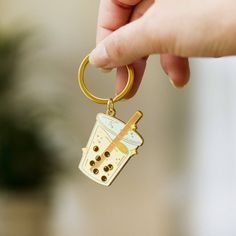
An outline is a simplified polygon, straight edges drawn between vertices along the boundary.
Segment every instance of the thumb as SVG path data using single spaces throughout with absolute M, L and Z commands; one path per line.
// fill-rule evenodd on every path
M 97 67 L 108 68 L 118 67 L 129 64 L 154 52 L 151 41 L 151 37 L 146 23 L 147 21 L 144 15 L 143 17 L 124 26 L 115 31 L 98 44 L 96 48 L 90 53 L 89 59 L 90 63 Z

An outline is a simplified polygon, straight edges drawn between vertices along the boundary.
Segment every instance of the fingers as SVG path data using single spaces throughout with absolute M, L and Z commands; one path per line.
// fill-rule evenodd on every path
M 97 46 L 90 54 L 90 63 L 96 66 L 96 67 L 109 68 L 117 67 L 131 63 L 152 53 L 153 53 L 153 47 L 151 42 L 151 37 L 150 32 L 147 32 L 147 28 L 145 16 L 120 28 L 107 37 L 101 42 Z
M 100 5 L 98 21 L 97 34 L 97 43 L 98 43 L 108 36 L 114 31 L 126 24 L 130 21 L 133 21 L 137 19 L 142 16 L 149 7 L 155 0 L 132 0 L 112 1 L 102 0 Z M 126 98 L 132 97 L 136 92 L 141 82 L 142 77 L 145 69 L 146 63 L 146 59 L 141 59 L 131 64 L 134 70 L 135 78 L 134 85 L 129 93 Z M 127 72 L 125 67 L 123 68 L 118 68 L 117 72 L 116 87 L 116 93 L 120 93 L 126 85 L 127 79 Z
M 144 58 L 146 59 L 141 59 L 133 63 L 132 65 L 134 72 L 134 83 L 131 90 L 126 96 L 125 98 L 127 99 L 133 97 L 137 91 L 139 87 L 142 80 L 143 75 L 145 70 L 146 64 L 146 60 L 148 59 Z M 125 87 L 127 83 L 128 78 L 127 74 L 127 70 L 126 67 L 119 67 L 117 70 L 116 89 L 116 94 L 119 94 Z
M 134 71 L 134 83 L 131 90 L 126 96 L 125 98 L 128 99 L 134 96 L 136 93 L 140 85 L 145 70 L 147 58 L 143 58 L 132 63 L 132 67 Z M 153 4 L 154 0 L 143 0 L 137 5 L 135 7 L 132 12 L 131 19 L 130 17 L 130 22 L 131 22 L 138 19 L 143 16 L 148 9 Z M 127 71 L 125 67 L 121 67 L 117 69 L 116 89 L 116 93 L 118 94 L 123 90 L 126 85 L 127 81 Z
M 184 86 L 188 83 L 190 76 L 190 72 L 188 60 L 189 59 L 185 58 L 179 57 L 168 54 L 162 54 L 160 58 L 161 64 L 165 72 L 168 76 L 170 80 L 174 87 L 180 88 Z
M 114 31 L 121 27 L 129 22 L 131 17 L 132 13 L 137 12 L 134 10 L 134 6 L 138 6 L 141 0 L 101 0 L 99 11 L 97 29 L 97 35 L 96 40 L 97 44 L 105 38 Z M 133 96 L 137 90 L 144 72 L 145 67 L 140 64 L 146 64 L 144 60 L 143 63 L 138 63 L 132 66 L 134 70 L 135 76 L 135 81 L 133 87 L 129 93 L 126 98 Z M 118 68 L 117 72 L 116 87 L 116 94 L 120 93 L 126 85 L 127 79 L 127 74 L 125 66 L 124 68 Z M 135 18 L 138 18 L 137 13 Z M 139 9 L 141 7 L 136 7 Z
M 90 55 L 90 63 L 98 67 L 107 68 L 119 67 L 117 74 L 116 92 L 120 93 L 126 85 L 127 79 L 127 74 L 126 69 L 120 67 L 128 64 L 132 64 L 135 75 L 135 81 L 132 89 L 126 98 L 132 97 L 136 92 L 140 84 L 146 65 L 146 60 L 141 60 L 139 59 L 156 52 L 161 52 L 156 45 L 161 44 L 158 41 L 157 32 L 155 32 L 155 45 L 153 46 L 153 39 L 152 32 L 150 29 L 150 10 L 154 0 L 143 0 L 134 8 L 129 5 L 121 5 L 120 1 L 117 5 L 117 1 L 107 1 L 103 0 L 103 4 L 107 4 L 108 9 L 115 9 L 115 14 L 119 14 L 116 17 L 109 15 L 109 11 L 103 12 L 105 9 L 99 11 L 103 14 L 102 20 L 99 20 L 98 35 L 97 39 L 102 42 L 100 42 Z M 161 57 L 161 63 L 163 68 L 170 78 L 170 80 L 175 87 L 183 87 L 188 82 L 190 74 L 188 62 L 188 59 L 167 54 L 163 54 Z M 129 20 L 134 22 L 126 24 Z M 111 18 L 119 19 L 110 21 Z M 149 15 L 145 14 L 148 9 Z M 138 1 L 133 1 L 134 4 L 139 2 Z M 131 1 L 126 0 L 126 3 Z
M 128 22 L 134 6 L 140 2 L 142 0 L 101 0 L 100 4 L 98 17 L 97 32 L 97 40 L 96 38 L 97 43 L 98 43 L 106 37 L 112 32 L 124 25 Z

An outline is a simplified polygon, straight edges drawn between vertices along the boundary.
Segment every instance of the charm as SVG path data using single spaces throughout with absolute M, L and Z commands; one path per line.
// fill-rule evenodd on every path
M 79 70 L 79 80 L 81 89 L 87 97 L 97 103 L 103 104 L 107 104 L 107 108 L 106 113 L 99 113 L 96 117 L 96 122 L 93 129 L 86 147 L 82 149 L 82 158 L 79 165 L 79 169 L 89 178 L 102 185 L 109 186 L 113 181 L 131 157 L 137 153 L 137 148 L 143 144 L 143 139 L 140 134 L 136 131 L 137 127 L 136 125 L 143 115 L 140 111 L 135 112 L 131 118 L 125 123 L 115 117 L 116 112 L 114 108 L 114 102 L 116 102 L 123 98 L 130 90 L 133 83 L 133 70 L 127 66 L 128 74 L 128 83 L 123 91 L 113 99 L 103 99 L 96 97 L 89 92 L 84 83 L 83 76 L 84 78 L 84 71 L 88 63 L 88 55 L 82 63 Z
M 121 170 L 131 157 L 137 153 L 137 148 L 142 145 L 143 141 L 142 137 L 136 132 L 136 124 L 142 116 L 141 112 L 137 111 L 130 119 L 126 124 L 114 117 L 101 113 L 98 114 L 96 118 L 96 122 L 86 147 L 82 149 L 83 151 L 83 155 L 80 163 L 79 168 L 82 172 L 90 178 L 98 183 L 106 186 L 110 185 L 115 178 Z

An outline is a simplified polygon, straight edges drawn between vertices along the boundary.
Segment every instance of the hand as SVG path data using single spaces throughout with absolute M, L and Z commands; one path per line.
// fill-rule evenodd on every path
M 149 55 L 159 53 L 161 60 L 161 64 L 164 70 L 176 87 L 182 87 L 188 82 L 190 73 L 187 57 L 205 56 L 216 57 L 236 54 L 236 45 L 235 41 L 236 31 L 236 4 L 235 0 L 207 0 L 203 1 L 191 0 L 160 0 L 156 1 L 152 0 L 101 0 L 99 12 L 97 34 L 97 46 L 90 55 L 90 63 L 101 68 L 108 69 L 118 67 L 117 74 L 117 83 L 116 90 L 118 94 L 124 87 L 127 81 L 126 72 L 123 66 L 127 64 L 132 64 L 135 72 L 135 83 L 128 97 L 133 96 L 137 90 L 141 81 L 145 68 L 147 59 Z

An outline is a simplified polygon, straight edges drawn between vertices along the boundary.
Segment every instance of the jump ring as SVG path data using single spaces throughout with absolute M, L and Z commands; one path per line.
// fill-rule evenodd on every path
M 110 99 L 106 99 L 98 97 L 92 94 L 87 88 L 84 81 L 84 73 L 87 66 L 89 62 L 89 55 L 87 55 L 83 60 L 79 68 L 78 75 L 79 84 L 82 91 L 86 97 L 95 102 L 99 104 L 107 104 L 109 100 Z M 114 103 L 120 100 L 126 96 L 124 95 L 127 95 L 131 89 L 134 81 L 134 73 L 132 67 L 126 65 L 126 67 L 128 74 L 128 80 L 126 85 L 122 92 L 115 96 L 112 100 Z

